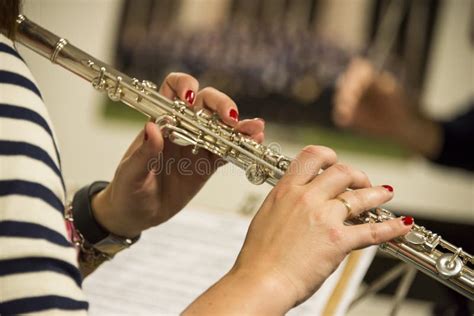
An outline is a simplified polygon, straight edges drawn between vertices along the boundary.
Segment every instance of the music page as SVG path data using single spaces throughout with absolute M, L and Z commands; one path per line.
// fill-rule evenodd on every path
M 112 261 L 104 264 L 92 275 L 86 279 L 83 286 L 90 302 L 90 315 L 177 315 L 191 302 L 230 269 L 242 245 L 251 218 L 232 213 L 213 212 L 208 210 L 188 208 L 164 224 L 143 233 L 139 242 L 116 256 Z M 330 313 L 343 315 L 371 260 L 370 255 L 368 262 L 357 265 L 361 271 L 352 271 L 351 276 L 344 282 L 342 292 L 340 287 L 335 291 L 339 280 L 344 273 L 345 263 L 326 281 L 321 289 L 311 299 L 294 309 L 290 314 L 299 315 L 321 315 Z

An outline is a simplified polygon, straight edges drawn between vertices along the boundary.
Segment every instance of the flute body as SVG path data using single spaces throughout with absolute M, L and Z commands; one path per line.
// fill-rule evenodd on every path
M 21 14 L 17 19 L 17 41 L 55 63 L 78 75 L 91 83 L 95 89 L 105 92 L 112 101 L 120 101 L 151 118 L 161 127 L 165 137 L 179 145 L 193 147 L 194 154 L 201 150 L 207 150 L 243 169 L 248 180 L 255 185 L 266 182 L 274 186 L 285 173 L 292 159 L 264 145 L 260 144 L 237 132 L 219 120 L 215 114 L 203 108 L 196 112 L 189 108 L 181 100 L 170 100 L 157 92 L 157 86 L 151 82 L 130 77 L 105 64 L 72 45 L 66 40 L 59 37 L 29 20 Z M 406 235 L 380 245 L 380 249 L 412 265 L 429 276 L 446 285 L 474 301 L 474 257 L 422 226 L 414 225 L 411 231 Z M 374 208 L 353 219 L 346 221 L 348 225 L 372 222 L 383 222 L 396 216 L 386 209 Z

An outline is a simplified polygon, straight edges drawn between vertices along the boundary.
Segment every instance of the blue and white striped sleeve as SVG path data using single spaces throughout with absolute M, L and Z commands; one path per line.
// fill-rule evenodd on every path
M 0 34 L 0 315 L 27 313 L 73 315 L 82 315 L 87 313 L 88 304 L 81 289 L 82 279 L 77 266 L 76 253 L 66 237 L 66 230 L 63 216 L 65 196 L 64 182 L 61 173 L 60 158 L 51 124 L 39 90 L 27 66 L 15 49 L 11 41 Z

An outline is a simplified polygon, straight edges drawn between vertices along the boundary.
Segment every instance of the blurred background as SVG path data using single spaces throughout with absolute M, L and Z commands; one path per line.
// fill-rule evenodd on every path
M 416 220 L 473 252 L 474 204 L 474 185 L 472 173 L 434 165 L 388 141 L 336 129 L 330 117 L 335 80 L 355 55 L 367 55 L 377 59 L 373 44 L 389 3 L 383 0 L 71 0 L 26 0 L 23 11 L 29 18 L 72 42 L 80 48 L 116 67 L 131 76 L 159 83 L 169 71 L 181 71 L 189 73 L 200 79 L 201 87 L 212 85 L 232 96 L 239 106 L 241 118 L 262 117 L 267 123 L 267 142 L 276 142 L 285 154 L 293 156 L 306 144 L 320 144 L 336 148 L 341 160 L 365 171 L 375 184 L 391 184 L 397 194 L 387 207 L 401 213 L 414 216 Z M 412 96 L 421 102 L 418 111 L 436 119 L 450 119 L 474 94 L 474 46 L 470 39 L 474 23 L 474 0 L 417 0 L 405 2 L 397 27 L 386 36 L 393 37 L 394 44 L 384 62 L 384 68 L 393 71 Z M 121 157 L 130 143 L 143 126 L 145 119 L 120 104 L 109 102 L 86 82 L 20 47 L 39 85 L 52 118 L 62 155 L 62 166 L 66 181 L 71 190 L 95 180 L 110 180 Z M 206 209 L 217 217 L 232 214 L 237 222 L 255 212 L 270 188 L 265 185 L 256 187 L 246 182 L 245 177 L 227 167 L 218 172 L 192 202 L 189 208 Z M 450 297 L 432 281 L 419 275 L 410 293 L 410 314 L 430 315 L 434 300 Z M 377 257 L 366 277 L 367 282 L 396 262 L 384 257 Z M 361 304 L 357 312 L 386 312 L 388 296 L 381 295 L 376 298 L 370 306 Z M 434 289 L 431 293 L 421 290 L 427 287 Z M 388 295 L 394 288 L 384 291 Z

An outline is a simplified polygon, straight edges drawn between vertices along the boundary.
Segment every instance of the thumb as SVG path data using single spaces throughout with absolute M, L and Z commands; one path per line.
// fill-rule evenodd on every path
M 147 122 L 142 133 L 142 142 L 128 158 L 126 162 L 124 162 L 124 170 L 127 175 L 128 181 L 134 181 L 132 182 L 141 181 L 147 177 L 150 172 L 155 172 L 161 165 L 160 155 L 164 147 L 163 135 L 154 122 Z

